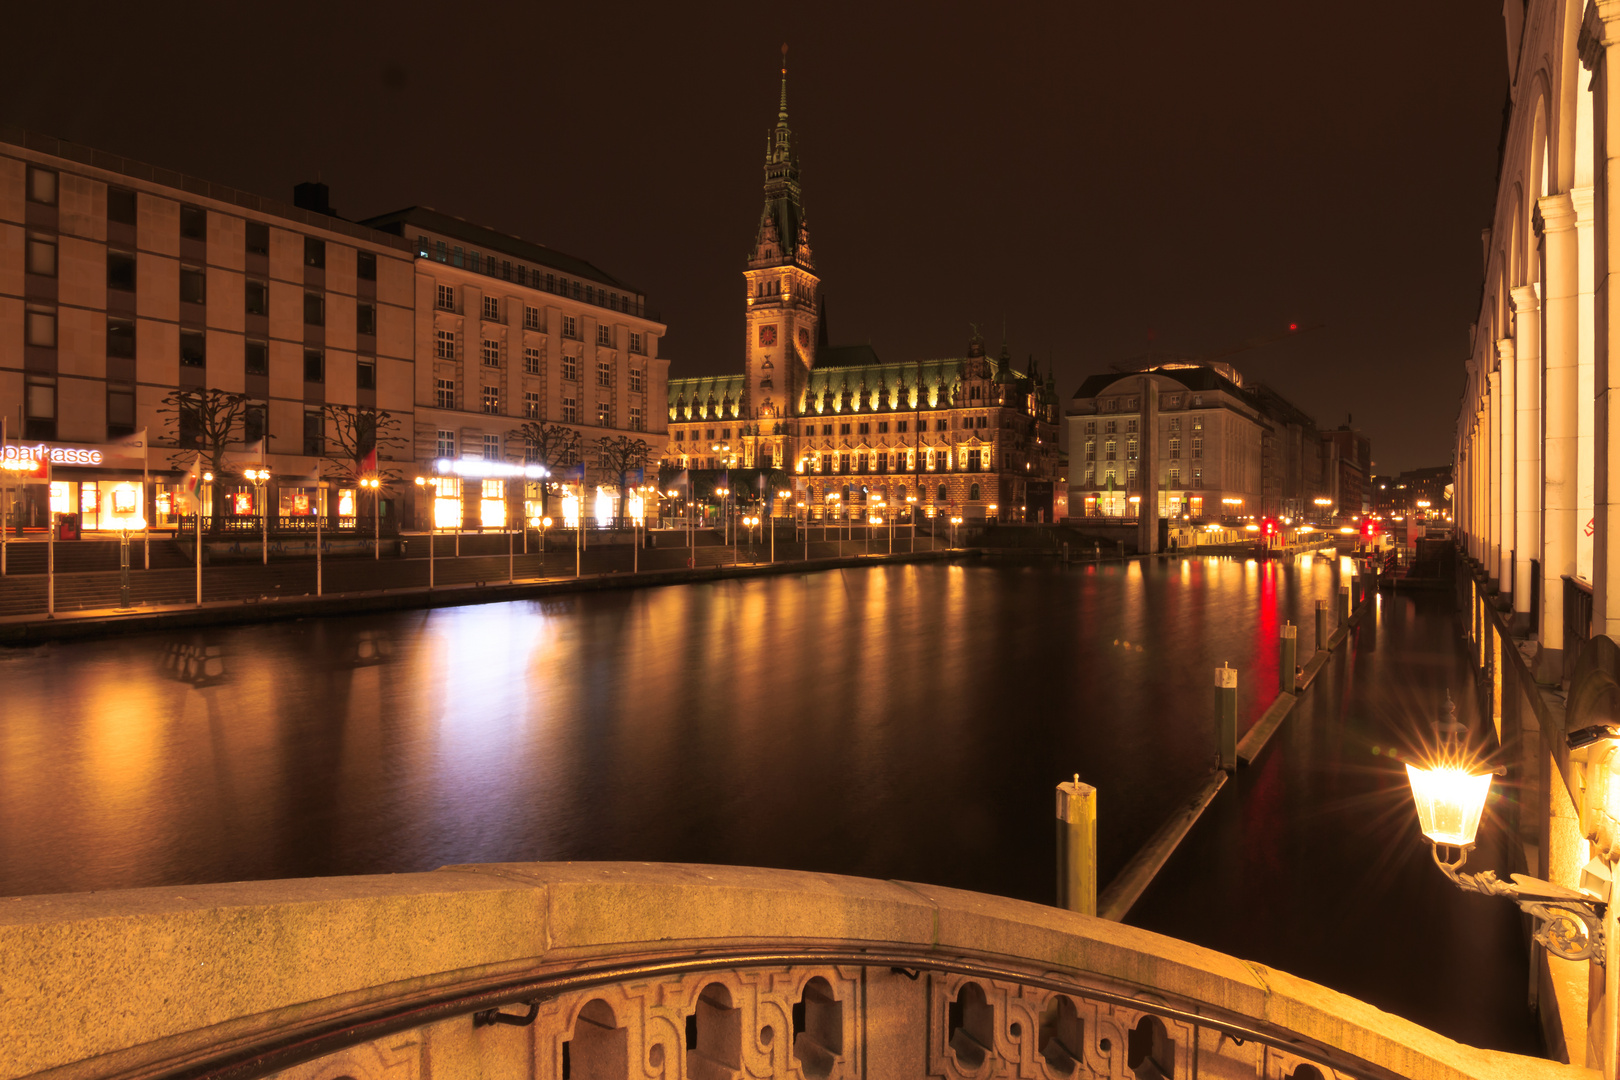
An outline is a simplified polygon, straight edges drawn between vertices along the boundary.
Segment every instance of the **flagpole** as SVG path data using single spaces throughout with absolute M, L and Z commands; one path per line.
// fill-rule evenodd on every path
M 6 551 L 8 526 L 7 520 L 10 498 L 10 486 L 9 477 L 0 473 L 0 576 L 6 576 Z M 3 458 L 7 440 L 6 429 L 6 417 L 0 414 L 0 458 Z
M 144 428 L 142 432 L 143 458 L 143 483 L 142 487 L 143 503 L 143 570 L 150 570 L 150 557 L 149 534 L 151 514 L 147 508 L 155 508 L 155 499 L 150 487 L 149 472 L 149 447 L 150 439 L 149 428 Z

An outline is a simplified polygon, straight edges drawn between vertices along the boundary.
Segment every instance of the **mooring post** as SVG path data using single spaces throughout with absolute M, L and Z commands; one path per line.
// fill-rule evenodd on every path
M 1341 584 L 1338 591 L 1338 622 L 1341 627 L 1348 627 L 1351 613 L 1350 598 L 1350 586 Z
M 1237 671 L 1224 663 L 1222 667 L 1215 669 L 1215 707 L 1217 766 L 1230 773 L 1236 771 L 1236 703 Z
M 1316 600 L 1316 631 L 1317 651 L 1326 651 L 1328 647 L 1329 634 L 1328 623 L 1328 602 L 1324 600 Z
M 1296 681 L 1297 627 L 1290 622 L 1286 622 L 1281 631 L 1279 667 L 1279 693 L 1294 693 L 1296 689 Z
M 1097 880 L 1096 863 L 1096 788 L 1080 782 L 1076 773 L 1072 782 L 1058 783 L 1056 793 L 1056 860 L 1057 906 L 1089 915 L 1096 915 Z

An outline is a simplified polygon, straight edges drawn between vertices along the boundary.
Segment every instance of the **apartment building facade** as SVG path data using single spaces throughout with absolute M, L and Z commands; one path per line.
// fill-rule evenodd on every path
M 177 484 L 195 455 L 191 420 L 164 403 L 175 390 L 216 390 L 245 396 L 231 468 L 266 467 L 278 478 L 264 494 L 272 513 L 307 518 L 320 503 L 316 479 L 328 454 L 328 404 L 411 412 L 415 261 L 408 246 L 385 234 L 267 199 L 59 140 L 13 129 L 0 132 L 0 414 L 7 419 L 8 453 L 38 453 L 53 460 L 51 485 L 17 485 L 12 492 L 12 525 L 40 525 L 51 511 L 78 515 L 85 529 L 103 527 L 110 485 L 139 492 L 147 521 L 160 528 L 178 521 Z M 237 474 L 218 477 L 232 511 L 257 512 L 259 493 Z M 355 502 L 351 491 L 326 496 Z
M 640 291 L 584 260 L 424 207 L 414 207 L 367 220 L 366 225 L 406 241 L 416 260 L 413 330 L 418 361 L 414 375 L 415 410 L 408 436 L 412 456 L 426 467 L 435 461 L 476 459 L 522 464 L 534 454 L 521 432 L 525 423 L 564 426 L 578 433 L 587 489 L 618 480 L 600 473 L 594 449 L 603 438 L 645 440 L 655 460 L 663 440 L 668 361 L 656 354 L 665 329 Z M 484 508 L 494 495 L 488 480 L 470 481 L 441 480 L 438 507 L 460 499 L 466 524 L 487 523 Z M 413 520 L 426 527 L 427 508 L 416 507 Z M 526 502 L 537 497 L 530 480 Z

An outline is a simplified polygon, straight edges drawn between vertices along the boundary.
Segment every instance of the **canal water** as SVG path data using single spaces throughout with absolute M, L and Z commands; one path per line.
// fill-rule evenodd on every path
M 1212 764 L 1214 667 L 1238 668 L 1241 731 L 1275 696 L 1278 628 L 1299 623 L 1302 656 L 1314 637 L 1314 601 L 1335 596 L 1340 561 L 1309 557 L 1288 563 L 1203 559 L 1079 567 L 981 562 L 888 566 L 369 617 L 331 618 L 195 634 L 113 639 L 0 653 L 0 896 L 279 877 L 418 871 L 461 862 L 620 859 L 750 864 L 922 881 L 1047 902 L 1053 893 L 1053 786 L 1076 772 L 1099 789 L 1099 877 L 1106 883 Z M 1397 753 L 1417 745 L 1447 688 L 1469 716 L 1473 692 L 1447 597 L 1383 596 L 1377 621 L 1332 661 L 1258 764 L 1231 783 L 1127 921 L 1313 978 L 1472 1044 L 1536 1053 L 1524 939 L 1510 904 L 1457 892 L 1432 866 L 1416 829 Z M 218 646 L 225 675 L 200 689 L 174 678 L 165 662 L 176 643 Z

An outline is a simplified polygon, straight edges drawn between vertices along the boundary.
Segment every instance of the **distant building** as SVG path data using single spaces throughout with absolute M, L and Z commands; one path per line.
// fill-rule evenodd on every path
M 472 457 L 520 464 L 531 453 L 518 430 L 525 421 L 564 425 L 579 432 L 587 468 L 586 487 L 599 481 L 617 484 L 617 477 L 593 476 L 590 445 L 604 437 L 645 438 L 654 461 L 662 447 L 668 362 L 657 353 L 666 329 L 638 290 L 585 260 L 424 207 L 414 207 L 366 220 L 368 227 L 406 239 L 415 257 L 414 346 L 415 350 L 414 421 L 407 435 L 417 462 Z M 475 526 L 484 519 L 484 487 L 492 483 L 446 479 L 439 496 L 462 501 L 461 525 Z M 417 508 L 417 525 L 427 526 L 426 506 Z M 528 482 L 530 500 L 538 497 L 534 482 Z
M 1432 514 L 1443 514 L 1450 509 L 1445 490 L 1452 484 L 1453 471 L 1450 465 L 1411 470 L 1395 475 L 1373 476 L 1369 484 L 1372 505 L 1371 512 L 1385 519 L 1407 518 L 1425 510 Z
M 1268 516 L 1293 518 L 1318 516 L 1316 500 L 1331 488 L 1327 447 L 1308 416 L 1266 386 L 1245 388 L 1241 374 L 1229 364 L 1166 360 L 1133 372 L 1093 375 L 1076 391 L 1068 410 L 1070 464 L 1067 470 L 1070 512 L 1074 516 L 1138 517 L 1145 512 L 1160 518 L 1199 520 Z
M 1337 514 L 1346 517 L 1370 513 L 1372 508 L 1370 439 L 1347 423 L 1343 426 L 1323 432 L 1323 437 L 1332 448 L 1329 495 L 1333 498 Z
M 732 488 L 761 495 L 788 483 L 817 516 L 830 506 L 867 506 L 881 499 L 890 508 L 914 507 L 926 514 L 1052 521 L 1061 503 L 1053 499 L 1059 448 L 1056 387 L 1050 373 L 1043 380 L 1032 362 L 1027 373 L 1014 370 L 1007 347 L 991 358 L 975 334 L 962 357 L 883 362 L 870 346 L 828 346 L 820 279 L 816 273 L 799 185 L 799 164 L 788 123 L 784 72 L 778 121 L 767 137 L 764 205 L 753 249 L 745 266 L 745 343 L 742 374 L 674 379 L 668 383 L 668 434 L 663 460 L 678 470 L 752 469 L 752 477 L 732 478 Z

